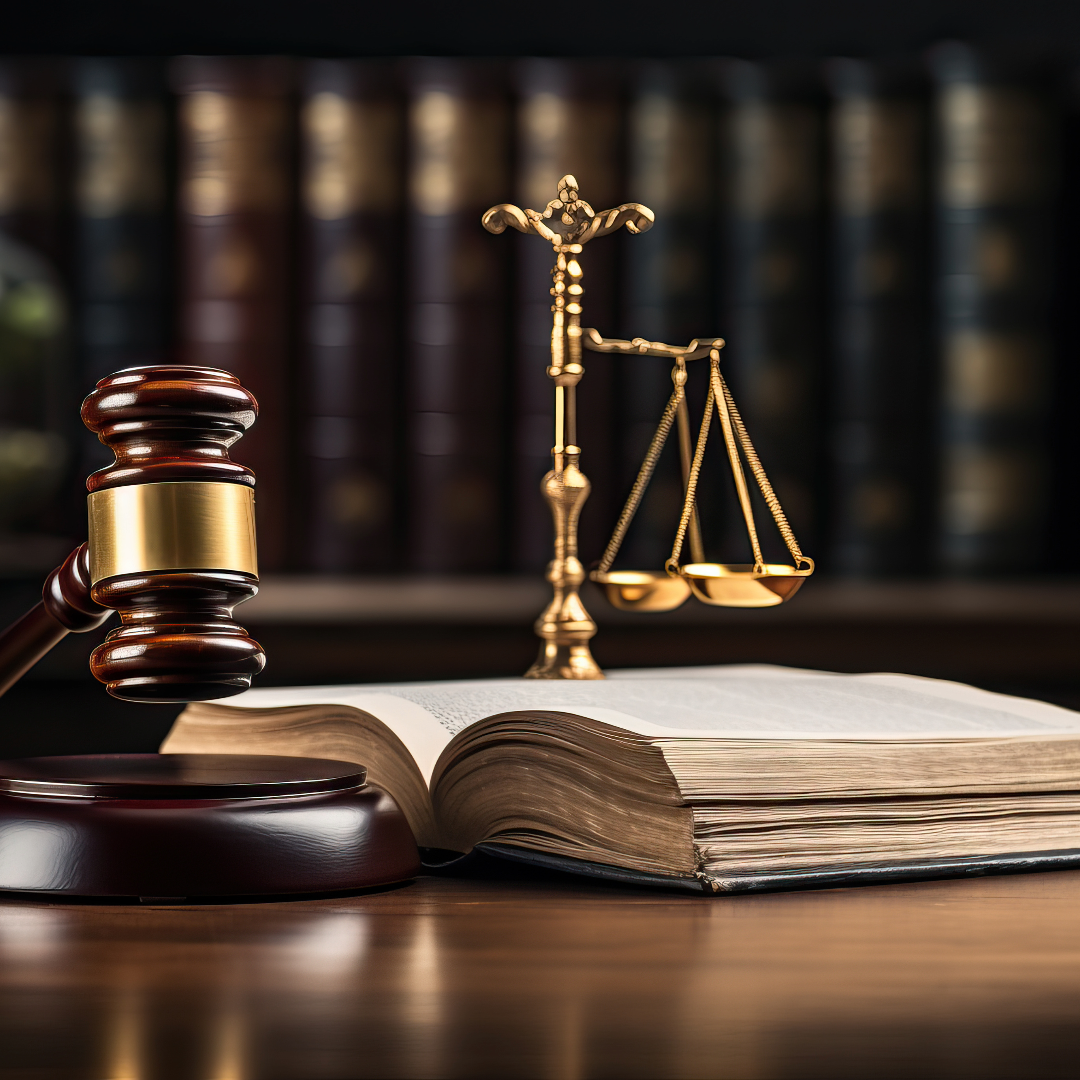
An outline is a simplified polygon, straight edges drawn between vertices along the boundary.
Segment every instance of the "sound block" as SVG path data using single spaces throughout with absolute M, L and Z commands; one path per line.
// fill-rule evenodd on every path
M 154 754 L 61 756 L 0 761 L 0 889 L 66 896 L 154 899 L 231 898 L 330 892 L 385 885 L 409 879 L 419 871 L 418 851 L 404 815 L 386 792 L 366 782 L 366 769 L 355 764 L 329 760 L 268 756 Z

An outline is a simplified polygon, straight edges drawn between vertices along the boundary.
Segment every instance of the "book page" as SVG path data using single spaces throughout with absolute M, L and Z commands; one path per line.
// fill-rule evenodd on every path
M 380 686 L 370 688 L 341 686 L 315 687 L 296 687 L 256 689 L 214 703 L 228 707 L 264 709 L 324 704 L 349 706 L 370 713 L 389 727 L 411 753 L 425 780 L 429 785 L 435 763 L 452 736 L 445 726 L 421 706 L 398 694 L 388 693 Z
M 368 710 L 388 724 L 409 748 L 428 779 L 439 753 L 456 733 L 480 720 L 504 712 L 555 711 L 575 714 L 649 737 L 785 739 L 928 739 L 1080 734 L 1080 714 L 1046 703 L 992 693 L 955 683 L 891 674 L 847 675 L 755 665 L 615 672 L 605 681 L 535 681 L 522 678 L 421 683 L 350 688 L 340 687 L 250 691 L 222 704 L 261 707 L 339 702 Z

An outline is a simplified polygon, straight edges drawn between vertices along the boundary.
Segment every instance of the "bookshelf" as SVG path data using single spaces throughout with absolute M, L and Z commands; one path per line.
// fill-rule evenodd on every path
M 599 627 L 594 653 L 605 668 L 721 663 L 772 663 L 845 671 L 895 670 L 963 681 L 1003 691 L 1026 693 L 1080 706 L 1080 579 L 1063 580 L 938 581 L 928 580 L 856 582 L 812 579 L 793 602 L 770 610 L 715 609 L 693 601 L 668 614 L 645 615 L 616 611 L 589 585 L 582 594 Z M 268 663 L 261 685 L 327 683 L 518 675 L 533 660 L 537 643 L 530 626 L 547 599 L 546 583 L 536 577 L 335 577 L 269 576 L 257 597 L 238 610 L 238 618 L 267 649 Z M 103 632 L 68 638 L 27 677 L 31 680 L 90 681 L 85 660 Z
M 670 613 L 643 615 L 613 609 L 589 586 L 589 609 L 602 626 L 683 626 L 752 625 L 765 622 L 787 626 L 810 624 L 860 624 L 877 619 L 899 622 L 963 623 L 985 619 L 1015 622 L 1080 623 L 1080 576 L 1070 580 L 937 581 L 925 579 L 859 582 L 824 579 L 809 582 L 793 602 L 765 611 L 710 607 L 692 600 Z M 525 576 L 384 577 L 282 576 L 265 578 L 259 594 L 242 609 L 251 625 L 408 625 L 412 624 L 493 625 L 528 625 L 548 599 L 548 586 L 541 578 Z
M 598 660 L 607 667 L 745 662 L 767 662 L 847 671 L 898 670 L 998 687 L 1043 686 L 1045 693 L 1066 693 L 1080 682 L 1080 577 L 1067 581 L 883 581 L 859 583 L 823 579 L 809 583 L 791 604 L 762 611 L 713 608 L 693 601 L 667 614 L 645 615 L 613 610 L 591 586 L 583 596 L 600 629 L 594 643 Z M 546 584 L 536 578 L 363 578 L 311 579 L 283 577 L 269 579 L 243 616 L 272 656 L 268 679 L 292 682 L 517 674 L 531 661 L 536 648 L 530 625 L 547 598 Z
M 90 9 L 62 0 L 54 5 L 21 8 L 5 25 L 5 53 L 155 58 L 163 80 L 167 57 L 182 54 L 324 58 L 432 56 L 455 57 L 642 57 L 642 51 L 688 69 L 679 58 L 807 59 L 819 66 L 824 57 L 922 56 L 935 42 L 951 39 L 1017 51 L 1050 49 L 1062 73 L 1073 69 L 1080 36 L 1080 9 L 1041 1 L 1023 6 L 950 0 L 934 5 L 823 5 L 784 0 L 765 5 L 737 5 L 717 16 L 714 6 L 683 0 L 658 20 L 655 7 L 633 0 L 618 8 L 586 0 L 572 18 L 593 31 L 570 36 L 564 21 L 539 19 L 533 9 L 474 4 L 467 19 L 449 5 L 429 3 L 375 9 L 324 1 L 268 0 L 254 22 L 245 5 L 165 1 L 150 18 L 132 18 L 127 5 L 107 0 Z M 641 616 L 611 610 L 591 588 L 584 597 L 601 629 L 595 643 L 596 658 L 607 667 L 688 663 L 768 662 L 846 670 L 897 669 L 1080 703 L 1080 578 L 935 582 L 927 579 L 848 582 L 818 576 L 791 605 L 763 612 L 710 609 L 694 602 L 666 615 Z M 263 684 L 406 679 L 518 674 L 532 661 L 537 645 L 530 626 L 547 599 L 547 587 L 535 576 L 266 576 L 260 595 L 238 614 L 267 647 L 270 662 Z M 0 555 L 5 571 L 26 576 L 0 585 L 0 618 L 12 619 L 34 602 L 40 578 L 67 550 L 47 553 L 36 536 L 30 544 Z M 1054 444 L 1055 476 L 1065 490 L 1055 534 L 1068 535 L 1074 504 L 1071 354 L 1061 351 L 1065 368 L 1053 425 L 1064 433 Z M 98 637 L 72 637 L 30 675 L 27 686 L 77 685 L 96 701 L 105 696 L 90 681 L 85 660 Z M 175 231 L 176 146 L 167 155 L 170 230 Z M 1067 175 L 1075 174 L 1075 115 L 1069 112 Z M 82 489 L 76 482 L 72 502 L 71 529 L 80 528 Z M 491 566 L 530 566 L 537 560 L 506 553 Z M 178 102 L 168 99 L 164 114 L 175 143 Z M 400 536 L 388 543 L 400 567 L 408 564 Z M 358 441 L 343 422 L 333 427 L 341 443 Z M 1059 544 L 1041 565 L 1068 564 Z M 335 556 L 340 567 L 381 565 L 381 558 L 349 563 Z M 400 451 L 401 434 L 377 442 Z M 1075 235 L 1075 215 L 1066 215 L 1065 235 Z M 547 517 L 542 513 L 536 532 L 546 537 Z M 1072 262 L 1061 280 L 1075 281 Z M 599 507 L 600 484 L 589 509 Z M 270 551 L 268 530 L 259 546 Z M 374 430 L 367 414 L 360 428 Z M 537 444 L 545 462 L 544 434 Z

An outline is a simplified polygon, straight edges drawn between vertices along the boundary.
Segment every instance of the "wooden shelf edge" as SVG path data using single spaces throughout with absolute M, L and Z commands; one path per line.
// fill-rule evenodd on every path
M 582 592 L 588 609 L 600 625 L 645 626 L 689 626 L 763 624 L 969 623 L 974 622 L 1080 624 L 1080 578 L 1063 580 L 936 581 L 930 580 L 856 582 L 825 579 L 810 581 L 790 603 L 774 608 L 750 610 L 714 608 L 692 600 L 673 612 L 652 615 L 623 612 L 611 608 L 598 590 L 589 585 Z M 328 577 L 298 576 L 266 576 L 256 597 L 237 611 L 242 623 L 254 625 L 411 625 L 477 624 L 482 625 L 530 625 L 550 598 L 549 586 L 540 576 L 428 577 Z

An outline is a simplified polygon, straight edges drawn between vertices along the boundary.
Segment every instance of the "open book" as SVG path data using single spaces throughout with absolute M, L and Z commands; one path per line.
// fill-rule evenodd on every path
M 605 682 L 486 681 L 252 690 L 224 703 L 197 703 L 184 709 L 162 746 L 162 752 L 237 752 L 309 756 L 359 762 L 400 803 L 421 848 L 465 853 L 476 847 L 590 873 L 721 891 L 1080 863 L 1080 712 L 947 682 L 892 674 L 842 675 L 757 665 L 615 672 Z

